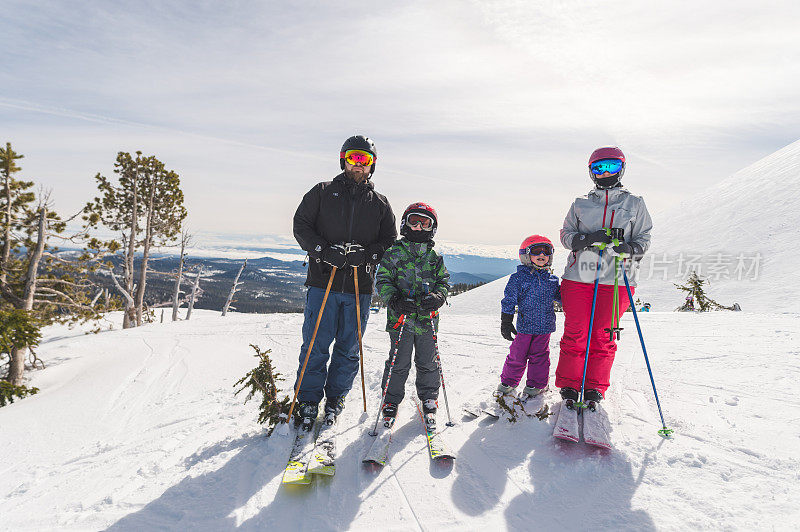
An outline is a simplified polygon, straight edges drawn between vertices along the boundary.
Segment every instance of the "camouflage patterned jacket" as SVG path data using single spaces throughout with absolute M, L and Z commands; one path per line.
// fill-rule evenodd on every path
M 392 245 L 385 253 L 378 269 L 376 279 L 376 290 L 383 300 L 387 302 L 394 296 L 398 294 L 421 301 L 427 292 L 439 292 L 447 296 L 449 289 L 449 275 L 442 258 L 433 248 L 434 242 L 414 243 L 402 238 Z M 405 330 L 419 334 L 430 331 L 430 319 L 428 313 L 422 311 L 418 314 L 411 314 L 406 316 Z M 387 331 L 400 329 L 393 329 L 400 317 L 393 310 L 387 308 Z M 438 312 L 434 323 L 438 330 Z

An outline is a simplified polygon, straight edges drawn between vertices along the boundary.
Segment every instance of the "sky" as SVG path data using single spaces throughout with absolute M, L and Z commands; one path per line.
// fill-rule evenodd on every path
M 585 163 L 595 146 L 618 144 L 628 156 L 624 185 L 645 198 L 657 224 L 670 222 L 659 214 L 800 137 L 800 6 L 797 2 L 687 1 L 514 1 L 510 0 L 371 2 L 27 2 L 6 0 L 0 22 L 0 140 L 24 155 L 22 175 L 51 190 L 57 209 L 68 216 L 96 195 L 95 173 L 111 176 L 117 151 L 152 153 L 181 175 L 191 232 L 221 235 L 291 235 L 293 213 L 307 189 L 339 173 L 338 150 L 348 136 L 358 133 L 373 137 L 379 151 L 374 183 L 399 215 L 409 203 L 422 200 L 435 206 L 441 222 L 437 239 L 467 245 L 517 246 L 528 234 L 540 233 L 555 239 L 572 200 L 592 188 Z

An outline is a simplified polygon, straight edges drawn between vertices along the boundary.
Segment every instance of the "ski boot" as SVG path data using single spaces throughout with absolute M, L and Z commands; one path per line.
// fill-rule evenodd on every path
M 587 408 L 594 412 L 596 410 L 599 403 L 603 398 L 602 393 L 594 389 L 584 391 L 584 401 Z
M 324 408 L 325 422 L 328 425 L 333 425 L 337 418 L 344 408 L 345 404 L 345 396 L 340 396 L 338 397 L 331 397 L 327 398 Z
M 519 400 L 524 403 L 530 399 L 539 395 L 543 393 L 548 390 L 548 386 L 546 385 L 542 388 L 538 388 L 529 386 L 525 386 L 519 396 Z
M 384 403 L 382 411 L 383 420 L 382 422 L 385 428 L 391 428 L 395 422 L 398 409 L 398 405 L 394 403 Z
M 564 404 L 568 409 L 573 410 L 576 408 L 576 403 L 579 398 L 579 392 L 575 388 L 565 387 L 560 389 L 560 394 L 563 400 Z
M 427 431 L 435 431 L 436 427 L 436 420 L 435 416 L 438 406 L 438 402 L 434 399 L 427 399 L 422 402 L 422 411 Z
M 318 415 L 319 406 L 317 402 L 306 401 L 302 401 L 297 404 L 297 408 L 294 413 L 294 423 L 297 428 L 307 431 L 311 429 Z
M 493 394 L 494 397 L 500 397 L 504 395 L 513 395 L 515 388 L 504 384 L 500 383 L 497 388 Z

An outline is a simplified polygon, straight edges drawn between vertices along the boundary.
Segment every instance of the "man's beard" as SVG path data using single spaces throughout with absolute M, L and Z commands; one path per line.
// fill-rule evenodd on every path
M 358 183 L 366 182 L 369 178 L 369 170 L 365 169 L 364 171 L 358 171 L 345 169 L 345 173 L 346 177 Z

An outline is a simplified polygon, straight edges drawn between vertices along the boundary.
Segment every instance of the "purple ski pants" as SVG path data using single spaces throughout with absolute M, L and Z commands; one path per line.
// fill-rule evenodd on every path
M 518 333 L 510 345 L 510 351 L 505 361 L 501 376 L 501 383 L 515 388 L 520 382 L 527 366 L 527 372 L 526 385 L 531 387 L 544 388 L 548 383 L 550 363 L 550 353 L 549 346 L 550 334 L 533 335 Z

